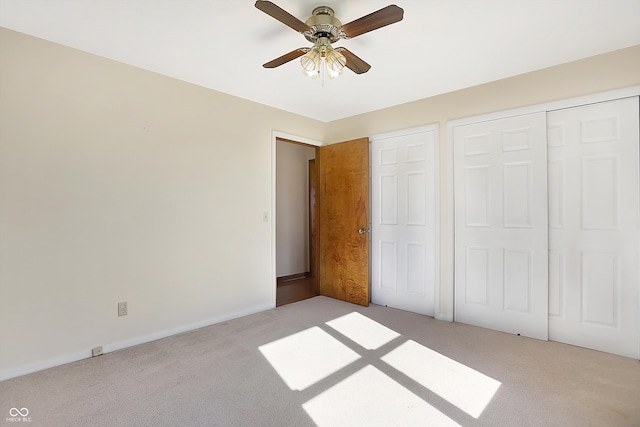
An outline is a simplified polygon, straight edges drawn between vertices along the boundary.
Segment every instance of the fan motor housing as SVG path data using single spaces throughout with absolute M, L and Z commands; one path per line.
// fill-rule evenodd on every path
M 306 24 L 311 27 L 311 31 L 305 32 L 304 35 L 307 40 L 313 43 L 315 43 L 318 38 L 325 37 L 332 43 L 340 39 L 339 31 L 342 25 L 342 24 L 338 19 L 334 17 L 334 10 L 327 6 L 321 6 L 314 9 L 312 13 L 313 16 L 306 21 Z

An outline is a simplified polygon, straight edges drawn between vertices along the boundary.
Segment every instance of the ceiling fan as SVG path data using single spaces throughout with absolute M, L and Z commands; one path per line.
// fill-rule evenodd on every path
M 330 78 L 338 76 L 345 66 L 357 74 L 364 74 L 372 67 L 363 60 L 344 47 L 338 47 L 334 49 L 331 44 L 341 39 L 350 39 L 379 28 L 401 21 L 403 17 L 404 10 L 396 5 L 391 5 L 343 25 L 334 15 L 334 10 L 327 6 L 318 6 L 312 11 L 312 15 L 305 23 L 298 19 L 270 1 L 256 0 L 255 7 L 305 36 L 308 41 L 314 43 L 313 47 L 305 47 L 296 49 L 263 65 L 264 68 L 275 68 L 299 57 L 303 70 L 309 77 L 317 78 L 325 68 Z

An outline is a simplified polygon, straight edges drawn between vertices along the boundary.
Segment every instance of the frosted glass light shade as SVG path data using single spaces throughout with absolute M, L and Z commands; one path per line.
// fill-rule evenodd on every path
M 321 54 L 319 50 L 314 47 L 301 57 L 300 61 L 303 68 L 307 73 L 316 73 L 319 69 L 320 60 Z
M 327 53 L 326 58 L 327 65 L 330 71 L 339 72 L 343 69 L 346 64 L 346 59 L 344 55 L 337 51 L 333 49 Z

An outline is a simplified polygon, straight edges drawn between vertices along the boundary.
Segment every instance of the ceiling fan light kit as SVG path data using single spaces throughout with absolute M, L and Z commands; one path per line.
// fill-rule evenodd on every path
M 344 55 L 337 50 L 333 48 L 326 37 L 319 37 L 314 46 L 306 53 L 300 59 L 303 71 L 306 75 L 314 79 L 317 78 L 325 69 L 327 75 L 332 79 L 339 76 L 342 72 L 347 61 Z
M 357 74 L 364 74 L 371 68 L 369 64 L 345 48 L 341 47 L 333 48 L 332 43 L 342 39 L 349 39 L 385 26 L 398 22 L 403 19 L 403 9 L 395 5 L 391 5 L 344 25 L 334 15 L 334 10 L 327 6 L 316 7 L 312 12 L 312 16 L 305 22 L 301 21 L 270 1 L 257 0 L 255 7 L 305 36 L 306 39 L 314 44 L 312 48 L 299 48 L 262 65 L 266 68 L 275 68 L 299 57 L 303 73 L 314 79 L 322 76 L 323 80 L 325 74 L 332 78 L 339 76 L 345 67 Z

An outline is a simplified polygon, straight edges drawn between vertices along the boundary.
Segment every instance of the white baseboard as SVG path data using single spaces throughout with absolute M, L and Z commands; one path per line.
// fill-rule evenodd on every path
M 258 306 L 194 323 L 126 340 L 103 345 L 103 352 L 107 353 L 142 344 L 208 326 L 269 310 L 274 308 L 273 304 Z M 21 376 L 92 357 L 91 349 L 62 355 L 57 357 L 0 371 L 0 381 L 2 381 Z
M 91 350 L 86 350 L 73 353 L 64 354 L 57 357 L 5 370 L 0 370 L 0 381 L 2 381 L 40 371 L 53 367 L 62 365 L 84 359 L 91 357 Z

